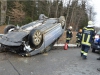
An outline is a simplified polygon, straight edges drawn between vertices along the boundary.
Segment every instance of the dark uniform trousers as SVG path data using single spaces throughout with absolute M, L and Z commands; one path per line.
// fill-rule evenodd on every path
M 79 48 L 81 45 L 81 39 L 82 41 L 81 37 L 82 39 L 82 33 L 77 33 L 76 38 L 77 38 L 76 43 Z
M 81 46 L 81 40 L 77 40 L 76 42 L 77 46 Z
M 70 38 L 66 40 L 66 43 L 69 43 L 70 39 Z
M 82 45 L 81 48 L 82 46 L 81 50 L 82 48 L 81 52 L 81 56 L 86 57 L 88 53 L 88 51 L 90 48 L 90 46 Z

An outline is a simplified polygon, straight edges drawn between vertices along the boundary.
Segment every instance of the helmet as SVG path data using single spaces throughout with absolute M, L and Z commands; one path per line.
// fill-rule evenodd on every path
M 82 29 L 79 29 L 79 32 L 82 32 Z
M 69 29 L 72 29 L 72 26 L 69 26 Z
M 93 22 L 92 21 L 88 21 L 88 25 L 93 25 Z
M 86 27 L 93 27 L 94 26 L 92 21 L 88 21 L 88 26 Z

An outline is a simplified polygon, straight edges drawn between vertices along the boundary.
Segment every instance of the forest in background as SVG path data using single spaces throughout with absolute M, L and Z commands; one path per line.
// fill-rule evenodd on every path
M 38 19 L 38 18 L 40 14 L 44 14 L 48 17 L 53 18 L 55 17 L 58 18 L 63 15 L 66 19 L 66 23 L 67 27 L 71 25 L 72 26 L 74 31 L 79 30 L 77 29 L 82 28 L 87 25 L 88 21 L 88 20 L 92 20 L 92 21 L 94 20 L 95 12 L 93 11 L 93 7 L 89 5 L 89 4 L 88 0 L 64 0 L 66 1 L 62 0 L 24 0 L 26 1 L 22 0 L 23 1 L 19 0 L 1 0 L 0 3 L 1 8 L 0 9 L 1 13 L 0 11 L 0 25 L 4 25 L 4 24 L 6 25 L 11 24 L 16 25 L 20 25 L 20 26 L 28 23 Z

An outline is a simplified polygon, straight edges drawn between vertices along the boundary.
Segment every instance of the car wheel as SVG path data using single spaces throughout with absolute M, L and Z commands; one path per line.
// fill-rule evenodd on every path
M 15 30 L 16 28 L 16 26 L 12 25 L 7 25 L 5 29 L 4 30 L 4 34 L 6 34 Z
M 65 17 L 64 16 L 60 16 L 59 19 L 58 19 L 62 26 L 62 28 L 65 24 Z
M 93 47 L 92 50 L 93 54 L 95 51 L 95 49 Z
M 31 30 L 31 31 L 29 35 L 29 39 L 28 37 L 30 47 L 33 48 L 38 48 L 42 45 L 43 41 L 43 37 L 41 32 L 39 30 L 35 29 Z

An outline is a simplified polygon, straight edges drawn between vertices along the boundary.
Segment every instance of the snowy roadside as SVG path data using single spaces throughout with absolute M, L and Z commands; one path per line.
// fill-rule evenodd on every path
M 78 45 L 74 44 L 68 44 L 69 47 L 76 47 Z M 56 44 L 53 46 L 64 46 L 64 44 Z

